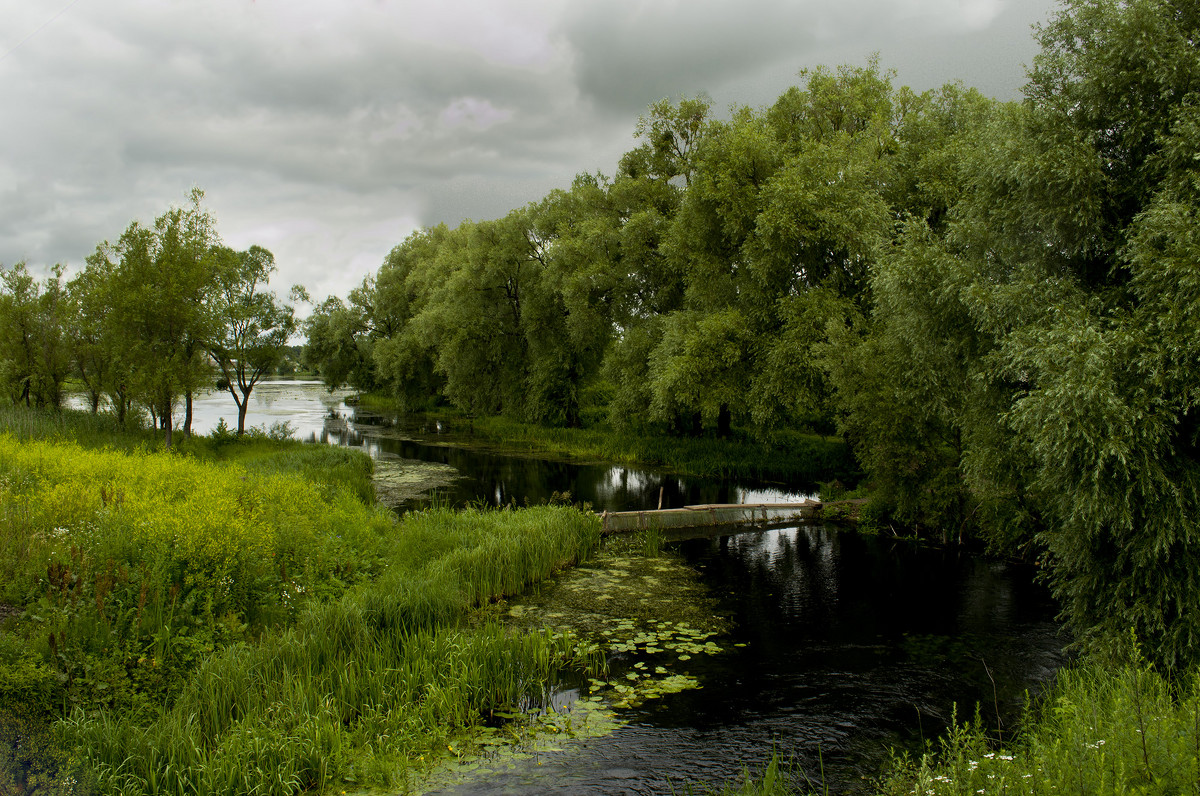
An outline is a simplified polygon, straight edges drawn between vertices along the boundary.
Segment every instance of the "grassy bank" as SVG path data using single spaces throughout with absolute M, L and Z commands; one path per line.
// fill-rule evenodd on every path
M 683 475 L 718 478 L 731 477 L 768 480 L 813 486 L 819 481 L 836 480 L 857 481 L 857 468 L 847 447 L 841 440 L 793 431 L 778 431 L 769 439 L 759 440 L 741 432 L 728 439 L 712 437 L 689 438 L 664 435 L 648 430 L 619 430 L 604 426 L 585 428 L 551 428 L 519 422 L 501 417 L 466 418 L 451 412 L 432 415 L 441 418 L 456 429 L 470 432 L 494 447 L 518 454 L 535 454 L 662 468 Z M 381 411 L 396 411 L 395 403 L 385 397 L 366 395 L 360 397 L 360 406 Z
M 595 519 L 563 507 L 494 512 L 432 510 L 398 519 L 360 499 L 370 460 L 335 449 L 269 440 L 192 439 L 172 453 L 161 452 L 148 432 L 121 433 L 99 418 L 5 415 L 0 429 L 0 792 L 55 793 L 90 785 L 104 793 L 247 792 L 291 793 L 330 786 L 401 785 L 495 712 L 536 703 L 554 668 L 586 662 L 572 640 L 538 633 L 515 634 L 486 618 L 488 601 L 519 590 L 589 553 L 600 536 Z
M 1193 676 L 1167 678 L 1145 666 L 1133 665 L 1111 667 L 1092 663 L 1061 671 L 1052 689 L 1031 708 L 1018 736 L 998 742 L 993 728 L 982 727 L 977 721 L 958 724 L 926 755 L 918 760 L 900 760 L 878 791 L 889 796 L 972 796 L 976 794 L 1079 794 L 1083 796 L 1116 796 L 1120 794 L 1200 794 L 1200 678 Z

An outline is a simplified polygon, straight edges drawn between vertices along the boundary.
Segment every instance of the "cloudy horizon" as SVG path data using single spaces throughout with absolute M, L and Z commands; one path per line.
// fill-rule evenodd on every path
M 0 0 L 6 24 L 0 34 L 0 103 L 11 112 L 0 133 L 0 266 L 25 261 L 39 274 L 58 262 L 77 269 L 99 242 L 116 239 L 132 220 L 150 221 L 199 185 L 225 242 L 239 249 L 258 243 L 274 252 L 279 271 L 272 285 L 283 294 L 293 282 L 306 285 L 315 298 L 344 293 L 378 268 L 388 251 L 419 227 L 499 217 L 590 171 L 611 175 L 621 154 L 632 147 L 634 124 L 651 102 L 707 94 L 719 115 L 734 103 L 762 107 L 796 82 L 801 68 L 866 63 L 874 52 L 900 84 L 923 90 L 957 80 L 1000 99 L 1016 99 L 1036 49 L 1030 26 L 1047 20 L 1056 7 L 1048 0 L 848 0 L 838 5 L 800 0 L 614 2 L 535 0 L 455 0 L 438 4 L 361 0 L 335 4 L 274 0 L 183 1 Z

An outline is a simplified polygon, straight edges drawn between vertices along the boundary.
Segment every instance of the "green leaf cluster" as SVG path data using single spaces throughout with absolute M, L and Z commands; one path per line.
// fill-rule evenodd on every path
M 825 353 L 847 431 L 901 519 L 933 528 L 964 528 L 984 533 L 1002 550 L 1030 544 L 1039 553 L 1067 616 L 1086 645 L 1104 649 L 1132 629 L 1156 662 L 1170 666 L 1196 661 L 1200 562 L 1197 438 L 1197 225 L 1197 105 L 1200 99 L 1199 13 L 1193 4 L 1161 0 L 1073 0 L 1038 34 L 1043 48 L 1031 70 L 1024 102 L 995 108 L 948 142 L 934 161 L 948 168 L 946 211 L 924 218 L 906 217 L 888 255 L 869 274 L 873 311 L 863 329 L 834 338 Z
M 1197 531 L 1200 261 L 1200 159 L 1200 9 L 1184 0 L 1069 0 L 1037 34 L 1040 48 L 1021 102 L 998 103 L 956 83 L 920 94 L 898 87 L 876 64 L 807 71 L 768 108 L 735 107 L 716 119 L 703 97 L 655 103 L 637 125 L 638 146 L 621 158 L 613 179 L 591 174 L 502 219 L 420 231 L 396 248 L 346 305 L 333 298 L 310 320 L 308 353 L 329 383 L 392 392 L 414 407 L 445 400 L 467 413 L 570 426 L 605 413 L 616 428 L 728 437 L 740 425 L 766 436 L 793 429 L 839 429 L 873 484 L 871 515 L 946 541 L 978 536 L 1004 552 L 1039 556 L 1080 638 L 1100 644 L 1132 627 L 1162 663 L 1190 661 L 1200 647 L 1200 538 Z
M 177 402 L 185 401 L 182 430 L 190 435 L 192 395 L 215 384 L 231 394 L 239 410 L 238 435 L 245 431 L 246 402 L 255 384 L 278 365 L 296 328 L 292 307 L 280 303 L 266 285 L 275 266 L 272 254 L 258 245 L 238 253 L 222 245 L 212 215 L 200 205 L 204 192 L 193 188 L 188 206 L 173 206 L 148 225 L 134 220 L 114 243 L 102 242 L 79 273 L 67 282 L 62 265 L 43 281 L 33 277 L 22 263 L 0 271 L 0 386 L 16 405 L 59 408 L 65 400 L 67 379 L 81 382 L 93 414 L 106 402 L 122 424 L 136 407 L 148 411 L 154 426 L 164 428 L 166 446 L 171 447 Z

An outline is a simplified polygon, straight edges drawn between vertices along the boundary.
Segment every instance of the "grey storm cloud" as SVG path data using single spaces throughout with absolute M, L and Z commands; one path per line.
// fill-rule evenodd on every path
M 1034 49 L 1028 26 L 1050 15 L 1049 0 L 847 0 L 839 5 L 809 0 L 644 0 L 450 0 L 436 4 L 382 0 L 182 0 L 165 4 L 156 0 L 0 0 L 0 106 L 7 110 L 0 132 L 0 265 L 26 260 L 36 268 L 60 262 L 78 266 L 100 240 L 116 238 L 132 219 L 150 220 L 199 184 L 230 245 L 263 244 L 276 253 L 280 286 L 303 281 L 317 294 L 342 293 L 379 265 L 387 251 L 418 226 L 499 216 L 568 183 L 580 171 L 611 173 L 643 110 L 657 99 L 707 92 L 720 110 L 732 103 L 766 104 L 796 80 L 797 69 L 819 63 L 861 63 L 878 50 L 882 65 L 899 67 L 899 80 L 923 88 L 956 78 L 995 94 L 1013 96 Z

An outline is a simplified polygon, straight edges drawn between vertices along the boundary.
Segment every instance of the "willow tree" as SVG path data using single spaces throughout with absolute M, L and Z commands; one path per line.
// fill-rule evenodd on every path
M 999 306 L 1022 302 L 1038 309 L 1007 335 L 999 359 L 1000 375 L 1020 385 L 1005 420 L 1028 445 L 1034 463 L 1033 478 L 1054 520 L 1040 537 L 1048 550 L 1056 592 L 1084 639 L 1108 643 L 1134 632 L 1154 659 L 1170 666 L 1200 659 L 1200 460 L 1197 417 L 1200 413 L 1200 342 L 1195 334 L 1200 317 L 1200 238 L 1197 234 L 1200 134 L 1200 6 L 1184 0 L 1073 0 L 1040 34 L 1041 46 L 1027 91 L 1029 110 L 1020 136 L 1025 156 L 1004 170 L 1019 177 L 1024 218 L 1002 218 L 1057 245 L 1040 253 L 1040 279 L 1058 285 L 1048 292 L 1029 282 L 1030 269 L 1018 270 Z
M 136 389 L 162 424 L 166 447 L 172 446 L 175 404 L 181 396 L 189 397 L 208 377 L 210 368 L 204 355 L 204 343 L 215 332 L 207 300 L 214 284 L 209 252 L 217 241 L 214 218 L 200 205 L 204 192 L 193 189 L 188 207 L 173 207 L 157 218 L 151 227 L 134 220 L 114 244 L 101 243 L 91 261 L 111 272 L 110 295 L 114 302 L 108 322 L 110 330 L 121 336 L 131 380 Z
M 750 421 L 762 429 L 811 421 L 828 413 L 826 378 L 808 351 L 823 339 L 825 324 L 849 311 L 862 300 L 869 264 L 890 232 L 891 214 L 883 193 L 891 178 L 892 132 L 896 112 L 890 78 L 873 63 L 863 68 L 820 69 L 804 74 L 804 86 L 787 90 L 769 110 L 737 109 L 729 120 L 709 124 L 692 157 L 693 172 L 664 242 L 667 257 L 680 274 L 684 289 L 681 305 L 657 321 L 660 336 L 650 355 L 650 413 L 659 419 L 715 427 L 718 434 L 727 435 L 735 418 Z
M 70 317 L 70 301 L 63 284 L 63 269 L 56 266 L 51 275 L 42 281 L 31 275 L 23 262 L 6 269 L 0 268 L 0 382 L 14 402 L 34 406 L 59 408 L 64 396 L 64 384 L 70 371 L 71 361 L 67 328 Z
M 923 517 L 966 515 L 980 520 L 1000 544 L 1013 544 L 1012 530 L 1023 525 L 1034 532 L 1054 589 L 1079 640 L 1096 649 L 1122 645 L 1133 634 L 1151 659 L 1168 667 L 1196 661 L 1200 647 L 1200 493 L 1200 345 L 1195 334 L 1200 317 L 1197 160 L 1200 143 L 1200 6 L 1181 0 L 1071 0 L 1039 34 L 1042 50 L 1035 59 L 1023 103 L 995 107 L 967 137 L 955 132 L 918 159 L 933 177 L 940 157 L 945 181 L 926 181 L 952 200 L 939 212 L 937 203 L 912 202 L 907 232 L 872 276 L 873 328 L 864 347 L 847 349 L 862 372 L 847 367 L 839 385 L 874 384 L 846 407 L 894 455 L 896 476 L 921 475 L 910 495 L 924 502 Z

